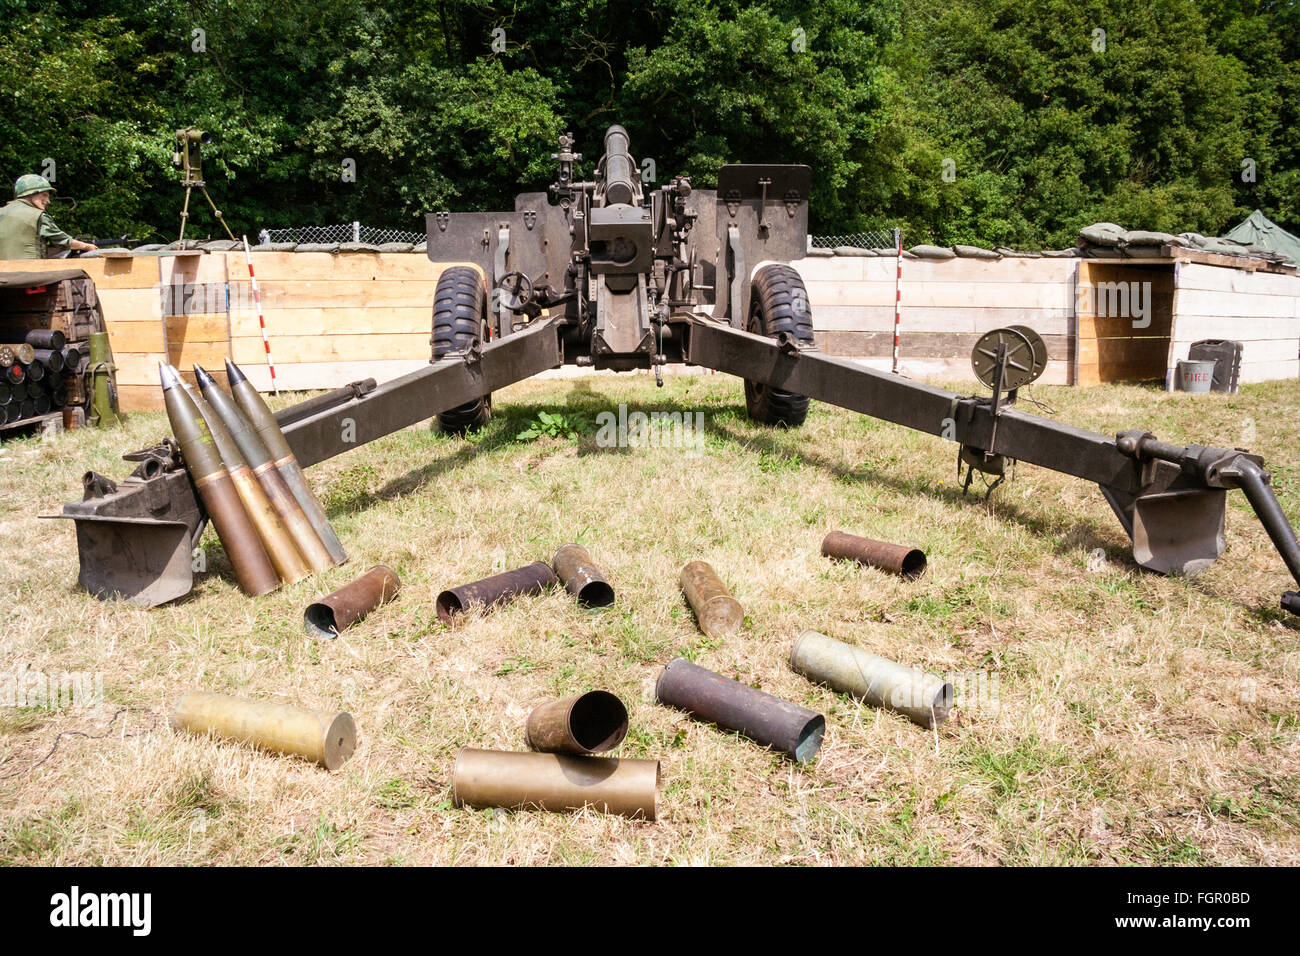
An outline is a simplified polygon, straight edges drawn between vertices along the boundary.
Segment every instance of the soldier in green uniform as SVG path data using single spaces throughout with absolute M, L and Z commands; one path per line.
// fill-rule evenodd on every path
M 19 177 L 15 185 L 15 199 L 0 209 L 0 260 L 44 258 L 48 247 L 52 246 L 82 251 L 95 250 L 94 245 L 76 239 L 61 230 L 45 211 L 50 203 L 54 189 L 44 177 L 30 174 Z

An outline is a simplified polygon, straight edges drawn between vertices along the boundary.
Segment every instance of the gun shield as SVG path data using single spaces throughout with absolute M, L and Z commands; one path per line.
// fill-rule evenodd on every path
M 346 563 L 348 557 L 322 508 L 308 486 L 304 473 L 292 452 L 274 415 L 253 385 L 233 362 L 227 359 L 226 368 L 232 396 L 266 446 L 274 464 L 336 565 Z
M 588 755 L 616 748 L 626 736 L 628 728 L 628 716 L 626 708 L 617 696 L 607 691 L 597 690 L 561 700 L 550 701 L 533 709 L 527 720 L 525 734 L 527 746 L 536 751 Z
M 382 565 L 377 565 L 351 583 L 308 606 L 304 613 L 305 628 L 309 634 L 322 639 L 331 639 L 381 606 L 395 599 L 400 587 L 400 580 L 392 569 Z
M 566 544 L 557 550 L 552 562 L 553 569 L 559 580 L 582 605 L 589 607 L 607 607 L 614 603 L 614 591 L 592 562 L 586 550 L 577 544 Z
M 656 819 L 659 776 L 658 760 L 623 759 L 527 752 L 503 752 L 464 748 L 458 754 L 453 771 L 453 800 L 456 806 L 481 808 L 538 809 L 549 811 L 570 811 L 590 807 L 601 812 L 652 821 Z
M 827 557 L 849 559 L 912 579 L 920 577 L 926 569 L 926 556 L 920 549 L 877 541 L 839 531 L 832 531 L 826 535 L 822 543 L 822 554 Z
M 461 613 L 474 604 L 490 606 L 527 594 L 538 593 L 555 582 L 556 578 L 550 566 L 542 562 L 535 562 L 527 566 L 495 575 L 484 579 L 441 592 L 436 599 L 436 606 L 439 617 L 444 623 L 449 623 L 454 615 Z
M 725 677 L 677 657 L 665 667 L 656 684 L 656 695 L 659 702 L 686 711 L 696 718 L 711 722 L 724 729 L 733 731 L 802 762 L 810 761 L 819 750 L 825 731 L 825 717 L 810 710 Z
M 333 771 L 342 766 L 355 750 L 357 734 L 353 718 L 346 712 L 333 713 L 231 696 L 194 691 L 182 695 L 170 717 L 170 724 L 174 729 L 197 734 L 206 733 L 243 741 L 265 750 L 302 757 Z
M 704 561 L 694 561 L 683 567 L 680 576 L 680 585 L 697 618 L 700 629 L 708 636 L 716 640 L 736 635 L 743 623 L 744 613 L 742 606 L 731 595 L 712 567 Z
M 952 685 L 941 678 L 897 663 L 813 631 L 805 631 L 794 641 L 789 658 L 792 669 L 811 680 L 856 697 L 873 706 L 892 710 L 928 729 L 947 719 L 952 705 L 954 691 Z

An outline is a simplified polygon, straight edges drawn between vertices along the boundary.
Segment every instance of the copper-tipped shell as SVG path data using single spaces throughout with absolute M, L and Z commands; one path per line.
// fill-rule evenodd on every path
M 400 587 L 400 580 L 392 569 L 382 565 L 377 565 L 351 583 L 308 606 L 304 613 L 305 628 L 309 634 L 324 639 L 333 639 L 342 631 L 395 598 Z
M 547 702 L 533 709 L 526 722 L 525 740 L 532 750 L 588 755 L 614 749 L 625 739 L 628 729 L 628 712 L 621 700 L 610 691 L 596 690 L 569 698 Z

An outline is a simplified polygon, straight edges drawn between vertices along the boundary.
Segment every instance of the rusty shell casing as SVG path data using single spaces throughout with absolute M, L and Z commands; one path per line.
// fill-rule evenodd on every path
M 257 596 L 274 590 L 280 585 L 280 580 L 240 499 L 228 472 L 222 463 L 210 431 L 194 403 L 179 385 L 179 379 L 172 370 L 164 369 L 162 377 L 167 414 L 193 484 L 230 560 L 239 585 L 246 594 Z
M 292 452 L 273 414 L 253 385 L 233 362 L 227 359 L 226 368 L 232 397 L 264 443 L 275 465 L 326 548 L 335 564 L 347 563 L 348 557 L 323 509 L 310 489 L 302 469 Z
M 51 373 L 62 372 L 65 366 L 63 352 L 59 350 L 36 348 L 33 351 L 33 361 L 41 364 Z
M 382 565 L 377 565 L 347 585 L 309 605 L 304 612 L 305 629 L 310 634 L 321 639 L 331 639 L 378 608 L 394 599 L 400 587 L 400 580 L 392 569 Z
M 552 561 L 553 570 L 561 583 L 583 605 L 589 607 L 606 607 L 614 604 L 614 592 L 597 567 L 593 564 L 587 551 L 578 544 L 566 544 L 557 550 Z
M 232 399 L 224 393 L 209 374 L 199 366 L 195 366 L 194 371 L 203 396 L 226 426 L 253 474 L 262 485 L 273 507 L 289 531 L 298 549 L 312 570 L 317 571 L 332 567 L 334 563 L 320 538 L 276 468 L 266 447 Z
M 38 350 L 50 350 L 61 351 L 67 343 L 65 334 L 61 331 L 56 329 L 35 329 L 27 332 L 25 336 L 25 344 L 29 345 Z
M 711 722 L 724 729 L 734 731 L 803 763 L 813 759 L 821 745 L 825 730 L 825 719 L 820 714 L 720 675 L 681 658 L 676 658 L 665 667 L 656 684 L 656 696 L 659 702 L 684 710 L 697 718 Z
M 285 582 L 294 583 L 310 574 L 311 570 L 296 545 L 291 534 L 272 504 L 261 484 L 252 473 L 224 423 L 202 396 L 187 384 L 182 382 L 182 387 L 193 401 L 207 424 L 219 454 L 231 477 L 232 482 L 278 574 Z
M 199 734 L 210 733 L 214 735 L 243 741 L 265 750 L 303 757 L 334 772 L 352 756 L 356 746 L 357 732 L 352 716 L 345 712 L 334 713 L 219 694 L 194 691 L 182 695 L 170 717 L 170 724 L 174 729 Z
M 596 690 L 569 698 L 547 702 L 534 708 L 529 715 L 526 723 L 525 738 L 527 746 L 536 751 L 588 755 L 614 749 L 625 739 L 628 729 L 628 713 L 622 701 L 610 691 Z
M 465 748 L 458 754 L 453 771 L 453 800 L 456 806 L 481 808 L 538 809 L 549 811 L 570 811 L 590 807 L 601 812 L 652 821 L 656 820 L 659 777 L 658 760 L 612 758 L 529 752 L 504 752 Z
M 923 551 L 907 546 L 877 541 L 839 531 L 832 531 L 825 536 L 820 550 L 825 557 L 849 559 L 912 579 L 920 578 L 926 568 L 926 557 Z
M 680 575 L 680 586 L 695 613 L 699 627 L 709 638 L 720 639 L 733 636 L 741 629 L 744 617 L 744 609 L 731 594 L 711 566 L 704 561 L 693 561 L 684 566 Z
M 480 604 L 489 607 L 522 595 L 538 593 L 556 582 L 556 577 L 550 566 L 543 562 L 536 562 L 521 568 L 504 572 L 441 592 L 436 599 L 436 608 L 440 619 L 445 623 L 474 604 Z
M 873 706 L 895 711 L 927 729 L 947 719 L 953 702 L 953 686 L 939 677 L 897 663 L 814 631 L 804 631 L 795 641 L 791 649 L 789 660 L 792 669 L 811 680 L 860 699 Z
M 25 343 L 9 343 L 5 347 L 12 351 L 16 362 L 27 364 L 31 363 L 35 356 L 35 350 L 32 345 Z

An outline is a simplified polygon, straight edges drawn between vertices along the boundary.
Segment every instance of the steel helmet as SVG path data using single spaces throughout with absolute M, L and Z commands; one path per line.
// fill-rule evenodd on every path
M 22 198 L 26 196 L 42 192 L 56 192 L 45 177 L 33 174 L 28 174 L 19 177 L 15 184 L 14 189 L 15 198 Z

